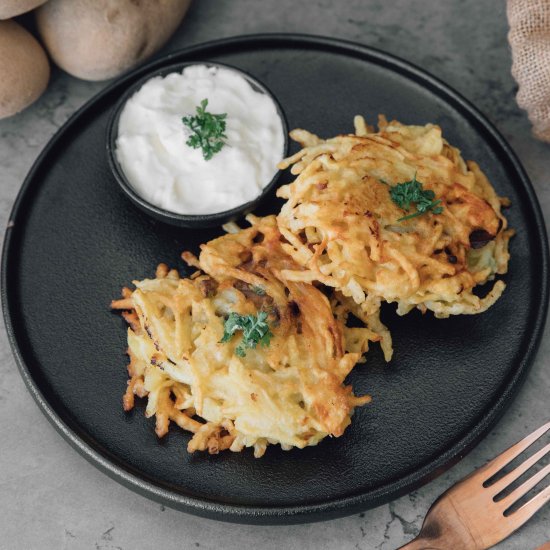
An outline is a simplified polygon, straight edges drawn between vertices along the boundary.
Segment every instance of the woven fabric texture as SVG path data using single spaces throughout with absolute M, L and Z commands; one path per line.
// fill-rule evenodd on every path
M 529 118 L 532 123 L 535 136 L 546 141 L 550 142 L 550 0 L 507 0 L 507 12 L 510 29 L 508 36 L 512 52 L 512 73 L 519 86 L 517 97 L 518 105 L 527 111 Z

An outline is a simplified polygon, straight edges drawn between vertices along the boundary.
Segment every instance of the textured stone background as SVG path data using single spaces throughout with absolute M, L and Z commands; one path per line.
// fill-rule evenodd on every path
M 418 532 L 425 514 L 433 500 L 453 483 L 547 420 L 550 391 L 550 343 L 546 337 L 531 373 L 517 399 L 490 435 L 463 461 L 429 485 L 390 504 L 352 517 L 318 524 L 286 527 L 258 527 L 223 524 L 179 513 L 142 498 L 110 480 L 79 456 L 59 437 L 34 404 L 17 371 L 4 331 L 0 333 L 0 547 L 8 549 L 234 549 L 258 547 L 264 549 L 394 549 L 412 538 Z M 303 32 L 339 37 L 378 47 L 415 63 L 441 78 L 474 102 L 496 125 L 518 153 L 532 179 L 546 216 L 550 218 L 550 147 L 533 140 L 525 114 L 518 109 L 514 101 L 516 86 L 510 75 L 510 51 L 506 40 L 507 26 L 503 1 L 377 0 L 323 0 L 300 2 L 293 0 L 196 0 L 181 27 L 159 56 L 185 46 L 222 37 L 255 32 Z M 8 215 L 25 174 L 47 141 L 73 112 L 108 83 L 86 83 L 55 70 L 48 91 L 32 108 L 14 118 L 0 121 L 0 227 L 6 227 Z M 498 548 L 523 550 L 535 548 L 550 539 L 550 505 Z

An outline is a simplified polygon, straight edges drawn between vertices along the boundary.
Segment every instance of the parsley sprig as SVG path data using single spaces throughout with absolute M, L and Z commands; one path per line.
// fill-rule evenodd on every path
M 225 133 L 226 127 L 226 120 L 227 114 L 213 114 L 206 111 L 208 103 L 208 99 L 203 99 L 200 104 L 196 109 L 196 115 L 183 117 L 182 120 L 183 124 L 190 128 L 193 133 L 186 142 L 187 145 L 196 149 L 202 149 L 203 156 L 206 161 L 210 160 L 216 153 L 220 152 L 226 142 L 227 137 Z
M 416 179 L 416 172 L 412 180 L 397 184 L 390 188 L 390 195 L 393 202 L 398 206 L 408 212 L 414 202 L 416 206 L 416 212 L 407 215 L 398 219 L 397 221 L 404 221 L 421 215 L 430 211 L 435 214 L 440 214 L 443 210 L 440 199 L 435 200 L 435 194 L 433 190 L 423 190 L 423 184 Z
M 242 340 L 235 349 L 235 354 L 240 357 L 246 356 L 246 349 L 254 349 L 259 344 L 264 347 L 268 346 L 273 335 L 267 322 L 268 313 L 264 311 L 260 311 L 257 315 L 241 315 L 233 311 L 225 321 L 224 326 L 224 333 L 220 342 L 225 343 L 231 340 L 235 332 L 242 331 Z

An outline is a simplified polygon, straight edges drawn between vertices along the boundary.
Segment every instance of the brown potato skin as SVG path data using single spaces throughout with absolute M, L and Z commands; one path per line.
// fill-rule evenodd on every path
M 39 43 L 30 33 L 17 23 L 10 20 L 0 21 L 0 118 L 9 117 L 19 112 L 34 102 L 45 90 L 49 81 L 50 69 L 46 53 Z
M 163 46 L 180 24 L 190 4 L 190 0 L 142 0 L 138 2 L 126 0 L 50 0 L 36 11 L 37 27 L 45 46 L 55 63 L 68 73 L 81 79 L 97 81 L 113 78 L 145 60 Z
M 2 0 L 0 3 L 0 20 L 9 19 L 18 15 L 25 13 L 34 9 L 45 3 L 48 0 Z

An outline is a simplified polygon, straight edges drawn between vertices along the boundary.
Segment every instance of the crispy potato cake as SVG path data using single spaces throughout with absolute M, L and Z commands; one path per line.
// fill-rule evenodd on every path
M 301 268 L 283 251 L 274 215 L 263 219 L 251 217 L 252 227 L 218 238 L 203 246 L 199 259 L 189 253 L 182 254 L 186 261 L 201 270 L 186 280 L 161 264 L 156 278 L 134 282 L 136 289 L 132 292 L 125 290 L 123 300 L 113 302 L 113 307 L 127 310 L 129 369 L 130 379 L 124 400 L 125 410 L 132 408 L 135 394 L 148 397 L 146 416 L 156 415 L 156 433 L 163 437 L 171 421 L 194 434 L 188 445 L 188 451 L 203 450 L 216 453 L 224 449 L 239 451 L 252 446 L 256 457 L 262 456 L 268 444 L 280 444 L 285 449 L 316 444 L 327 435 L 340 436 L 349 424 L 354 407 L 369 402 L 370 396 L 355 397 L 350 386 L 343 385 L 344 379 L 367 349 L 369 340 L 380 340 L 379 336 L 368 328 L 348 329 L 333 315 L 328 298 L 312 284 L 287 280 L 282 273 L 286 270 L 294 272 Z M 259 319 L 259 311 L 269 326 L 271 337 L 268 345 L 239 349 L 239 332 L 226 340 L 224 330 L 231 315 Z
M 382 301 L 397 302 L 397 312 L 402 315 L 415 308 L 433 311 L 436 317 L 482 313 L 499 298 L 506 285 L 498 280 L 484 298 L 474 295 L 473 288 L 506 273 L 509 258 L 508 242 L 512 233 L 500 208 L 508 202 L 499 197 L 477 164 L 472 161 L 465 162 L 457 149 L 445 141 L 438 125 L 408 126 L 380 117 L 378 133 L 369 128 L 361 117 L 356 117 L 356 133 L 323 140 L 303 130 L 291 131 L 291 137 L 302 145 L 303 149 L 280 164 L 280 168 L 291 166 L 296 179 L 278 190 L 278 196 L 287 200 L 276 219 L 280 230 L 287 242 L 281 246 L 303 269 L 285 270 L 283 276 L 294 281 L 317 281 L 338 290 L 344 304 L 364 315 L 372 315 L 378 310 Z

